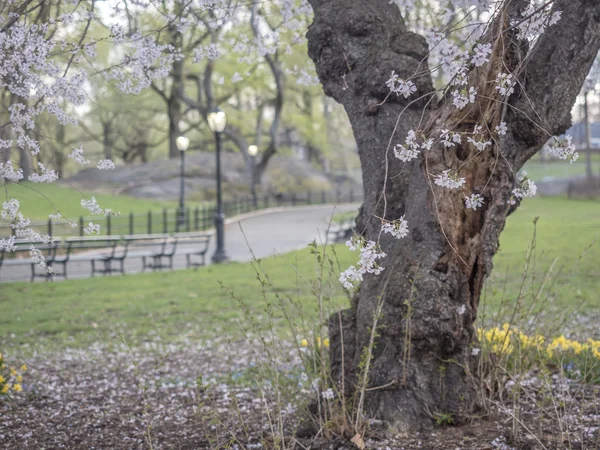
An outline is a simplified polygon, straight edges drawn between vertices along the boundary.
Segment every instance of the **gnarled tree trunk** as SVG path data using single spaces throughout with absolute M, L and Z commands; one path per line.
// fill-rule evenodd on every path
M 368 414 L 383 419 L 397 431 L 415 430 L 431 424 L 431 416 L 440 413 L 459 415 L 473 410 L 477 397 L 468 373 L 476 358 L 472 354 L 475 337 L 474 324 L 483 283 L 491 268 L 506 217 L 515 207 L 511 197 L 516 184 L 515 173 L 546 141 L 550 135 L 564 132 L 570 123 L 570 110 L 600 46 L 600 4 L 595 0 L 560 0 L 555 2 L 563 17 L 558 24 L 548 28 L 531 50 L 510 29 L 510 17 L 519 17 L 527 2 L 507 2 L 502 16 L 497 19 L 484 39 L 494 43 L 490 64 L 472 70 L 470 78 L 479 92 L 475 107 L 458 111 L 447 98 L 436 99 L 427 63 L 428 48 L 424 37 L 407 30 L 398 8 L 387 0 L 310 0 L 315 17 L 308 33 L 309 54 L 315 63 L 324 91 L 344 106 L 351 121 L 361 160 L 365 199 L 357 219 L 357 228 L 368 240 L 379 241 L 387 257 L 381 262 L 385 269 L 381 276 L 366 275 L 351 308 L 330 319 L 332 375 L 338 382 L 344 375 L 349 391 L 356 387 L 378 305 L 382 305 L 369 373 L 365 405 Z M 406 164 L 394 157 L 393 144 L 403 143 L 409 130 L 423 132 L 426 136 L 439 138 L 442 127 L 470 133 L 477 124 L 491 130 L 502 121 L 507 122 L 508 132 L 481 153 L 467 142 L 449 150 L 438 144 Z M 518 79 L 528 95 L 518 88 L 505 105 L 494 87 L 497 73 L 515 70 L 529 50 L 527 62 Z M 394 69 L 402 79 L 413 79 L 419 91 L 409 98 L 390 96 L 385 83 Z M 400 241 L 381 233 L 381 217 L 391 221 L 403 216 L 408 220 L 410 234 Z M 433 176 L 449 168 L 467 179 L 462 189 L 450 191 L 433 184 Z M 479 192 L 486 203 L 476 211 L 465 209 L 464 196 Z M 534 125 L 527 117 L 534 118 L 546 131 Z

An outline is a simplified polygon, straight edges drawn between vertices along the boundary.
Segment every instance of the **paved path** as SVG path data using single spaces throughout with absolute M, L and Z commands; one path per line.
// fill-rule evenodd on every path
M 252 259 L 251 248 L 257 258 L 264 258 L 279 253 L 285 253 L 303 248 L 315 239 L 319 242 L 324 242 L 327 229 L 332 216 L 337 212 L 358 211 L 359 204 L 345 204 L 335 206 L 331 205 L 298 207 L 294 208 L 269 210 L 228 220 L 225 230 L 226 251 L 231 261 L 246 262 Z M 17 281 L 30 281 L 30 266 L 0 267 L 0 282 Z M 68 269 L 69 279 L 90 277 L 92 263 L 88 262 L 68 262 Z M 125 273 L 139 273 L 142 269 L 141 258 L 127 258 L 125 264 Z M 174 261 L 175 269 L 185 269 L 185 256 L 176 254 Z M 207 264 L 214 252 L 216 240 L 213 235 L 207 255 Z

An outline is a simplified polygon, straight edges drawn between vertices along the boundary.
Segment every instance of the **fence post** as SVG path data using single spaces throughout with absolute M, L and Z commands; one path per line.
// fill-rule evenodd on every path
M 194 230 L 197 231 L 199 230 L 199 209 L 197 206 L 194 210 Z
M 189 232 L 190 230 L 190 211 L 189 207 L 185 209 L 186 219 L 186 231 Z
M 163 211 L 163 233 L 166 234 L 168 233 L 168 213 L 167 208 L 164 208 Z
M 149 209 L 147 216 L 147 234 L 152 234 L 152 213 Z
M 130 212 L 129 217 L 129 234 L 132 235 L 134 234 L 134 217 L 133 212 Z
M 296 194 L 294 191 L 292 194 L 292 206 L 296 206 Z
M 202 230 L 206 230 L 208 226 L 208 209 L 206 203 L 203 203 L 202 222 Z
M 82 216 L 80 216 L 79 221 L 79 233 L 81 237 L 84 236 L 84 221 Z
M 105 217 L 107 217 L 107 235 L 111 236 L 111 215 L 109 214 Z
M 48 235 L 49 235 L 51 239 L 53 235 L 52 219 L 48 219 Z

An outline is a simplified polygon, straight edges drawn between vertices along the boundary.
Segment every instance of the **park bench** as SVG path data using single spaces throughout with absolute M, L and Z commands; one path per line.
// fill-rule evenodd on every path
M 65 239 L 66 255 L 65 268 L 67 262 L 80 262 L 91 261 L 91 275 L 93 276 L 97 273 L 101 273 L 105 275 L 117 271 L 112 268 L 112 260 L 119 257 L 118 249 L 118 245 L 121 240 L 121 236 L 86 236 L 82 237 L 71 237 Z M 65 279 L 66 277 L 66 269 L 65 271 Z
M 335 243 L 345 242 L 351 238 L 354 233 L 355 223 L 354 219 L 348 219 L 336 224 L 332 224 L 328 231 L 328 241 Z
M 38 243 L 23 239 L 17 239 L 15 242 L 15 250 L 10 252 L 0 251 L 0 268 L 4 267 L 24 265 L 30 265 L 31 269 L 31 282 L 37 277 L 43 277 L 47 280 L 54 276 L 65 276 L 64 263 L 64 252 L 59 252 L 60 249 L 61 239 L 53 239 L 47 243 Z M 35 270 L 39 267 L 30 257 L 24 258 L 18 256 L 23 253 L 30 253 L 32 247 L 40 251 L 44 258 L 46 266 L 40 269 L 43 273 L 39 273 Z M 63 263 L 63 272 L 56 271 L 55 266 Z
M 206 262 L 206 255 L 210 242 L 211 236 L 210 234 L 190 233 L 179 233 L 175 235 L 179 241 L 181 247 L 186 246 L 177 254 L 184 254 L 186 257 L 186 268 L 205 266 Z
M 173 269 L 173 259 L 176 253 L 186 255 L 186 268 L 206 265 L 205 256 L 208 250 L 211 234 L 179 233 L 175 235 L 161 234 L 140 235 L 68 237 L 63 241 L 56 239 L 47 244 L 33 244 L 24 240 L 17 240 L 15 244 L 16 248 L 15 257 L 8 256 L 14 252 L 0 252 L 0 267 L 14 265 L 31 265 L 31 282 L 37 277 L 44 277 L 48 280 L 55 276 L 62 276 L 67 279 L 67 262 L 91 262 L 91 275 L 117 273 L 124 274 L 124 262 L 126 258 L 142 257 L 142 271 L 148 269 L 157 270 L 166 268 Z M 42 269 L 29 258 L 19 258 L 19 253 L 29 252 L 32 244 L 44 254 L 46 263 L 52 270 Z M 55 266 L 62 266 L 60 272 Z M 117 268 L 113 263 L 119 263 Z
M 177 246 L 177 239 L 167 234 L 149 234 L 143 235 L 140 234 L 136 235 L 127 235 L 123 237 L 125 250 L 124 257 L 142 257 L 142 271 L 149 269 L 156 270 L 166 268 L 173 269 L 173 259 Z M 163 264 L 163 258 L 167 258 L 169 263 Z

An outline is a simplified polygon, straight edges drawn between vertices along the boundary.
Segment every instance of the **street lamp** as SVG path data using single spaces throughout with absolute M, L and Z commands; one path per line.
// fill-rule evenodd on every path
M 250 172 L 250 184 L 253 206 L 254 208 L 258 208 L 258 205 L 256 191 L 256 157 L 258 153 L 258 146 L 254 145 L 249 145 L 248 149 Z
M 184 155 L 189 146 L 189 139 L 184 136 L 179 136 L 176 140 L 177 147 L 180 152 L 180 192 L 179 205 L 176 223 L 176 231 L 179 231 L 179 227 L 183 225 L 185 216 L 184 189 L 184 179 L 185 159 Z
M 215 263 L 225 262 L 228 258 L 225 251 L 224 244 L 224 215 L 222 205 L 221 180 L 221 164 L 220 160 L 221 146 L 221 135 L 225 128 L 227 123 L 227 117 L 224 111 L 214 107 L 207 115 L 207 121 L 210 129 L 215 134 L 216 146 L 216 172 L 217 194 L 217 211 L 215 217 L 215 224 L 217 239 L 217 248 L 211 260 Z

